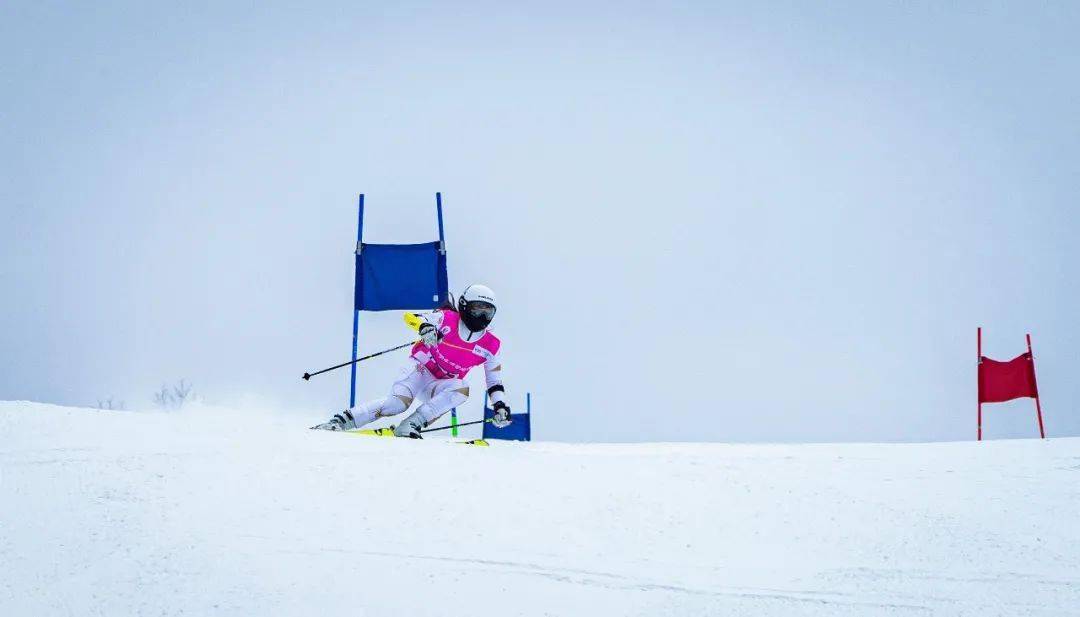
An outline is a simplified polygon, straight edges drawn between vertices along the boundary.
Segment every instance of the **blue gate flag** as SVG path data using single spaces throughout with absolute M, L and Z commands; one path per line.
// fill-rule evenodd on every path
M 356 273 L 354 310 L 376 311 L 400 309 L 435 309 L 449 299 L 446 254 L 441 248 L 441 241 L 419 244 L 372 244 L 362 243 L 356 255 Z
M 499 429 L 489 422 L 483 423 L 483 439 L 492 439 L 526 441 L 531 441 L 531 428 L 530 424 L 531 412 L 531 395 L 527 395 L 527 413 L 511 413 L 511 425 Z M 484 409 L 484 420 L 491 420 L 494 416 L 494 410 L 488 407 L 487 398 L 485 394 Z

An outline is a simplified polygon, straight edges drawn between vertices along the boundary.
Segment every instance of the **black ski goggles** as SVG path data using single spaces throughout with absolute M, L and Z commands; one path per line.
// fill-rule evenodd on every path
M 496 310 L 495 306 L 487 302 L 481 301 L 471 301 L 466 303 L 465 308 L 465 313 L 471 318 L 490 322 L 494 317 Z

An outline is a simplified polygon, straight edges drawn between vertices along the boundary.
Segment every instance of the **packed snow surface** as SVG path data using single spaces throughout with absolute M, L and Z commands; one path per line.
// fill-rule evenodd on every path
M 1080 438 L 972 443 L 803 445 L 496 443 L 489 448 L 306 431 L 316 419 L 208 409 L 165 413 L 108 412 L 11 401 L 0 405 L 0 615 L 909 615 L 1080 615 Z

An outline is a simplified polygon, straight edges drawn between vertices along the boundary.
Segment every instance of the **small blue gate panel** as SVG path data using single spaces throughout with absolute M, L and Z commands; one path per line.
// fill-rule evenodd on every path
M 489 422 L 483 425 L 483 439 L 490 439 L 526 441 L 531 441 L 530 413 L 512 413 L 511 416 L 512 423 L 508 426 L 503 428 L 497 428 Z M 491 419 L 494 415 L 494 411 L 485 405 L 484 416 L 485 419 Z

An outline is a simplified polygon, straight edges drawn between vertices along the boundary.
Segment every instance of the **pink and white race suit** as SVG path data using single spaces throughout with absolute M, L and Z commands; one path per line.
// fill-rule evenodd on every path
M 393 385 L 388 396 L 359 405 L 350 411 L 358 428 L 381 417 L 399 414 L 407 410 L 415 398 L 423 402 L 416 412 L 422 416 L 426 427 L 451 409 L 462 404 L 468 399 L 469 389 L 464 380 L 470 369 L 483 364 L 486 384 L 492 404 L 503 399 L 501 373 L 500 340 L 488 330 L 473 333 L 461 323 L 458 313 L 450 310 L 432 312 L 423 316 L 424 321 L 437 327 L 442 335 L 440 342 L 432 347 L 419 341 L 412 349 L 410 358 L 412 362 Z
M 437 379 L 457 378 L 462 380 L 473 367 L 484 364 L 487 370 L 489 364 L 498 354 L 501 344 L 500 340 L 493 334 L 487 331 L 478 334 L 470 331 L 461 324 L 459 313 L 452 311 L 439 311 L 425 317 L 425 321 L 437 326 L 443 338 L 432 348 L 419 341 L 412 349 L 411 357 L 426 368 Z

